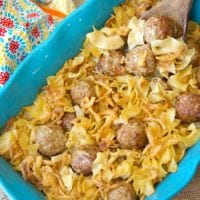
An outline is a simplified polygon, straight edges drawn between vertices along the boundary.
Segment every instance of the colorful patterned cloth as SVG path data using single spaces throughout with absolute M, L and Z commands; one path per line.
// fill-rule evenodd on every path
M 4 86 L 7 81 L 14 70 L 22 61 L 28 54 L 34 48 L 43 41 L 48 38 L 49 34 L 51 33 L 55 26 L 56 22 L 53 17 L 43 12 L 42 10 L 29 0 L 0 0 L 0 89 Z

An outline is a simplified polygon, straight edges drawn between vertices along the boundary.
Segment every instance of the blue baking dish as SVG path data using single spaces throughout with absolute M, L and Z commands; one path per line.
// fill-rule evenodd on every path
M 65 61 L 74 56 L 80 51 L 86 34 L 91 31 L 93 26 L 98 28 L 102 27 L 105 21 L 111 16 L 113 8 L 123 2 L 123 0 L 114 0 L 110 1 L 106 0 L 88 0 L 86 3 L 75 11 L 63 21 L 59 25 L 48 40 L 35 49 L 18 67 L 4 88 L 0 90 L 0 127 L 2 127 L 9 118 L 18 114 L 22 107 L 31 104 L 36 97 L 41 87 L 46 84 L 46 78 L 51 75 L 54 75 L 63 65 Z M 200 163 L 200 141 L 197 144 L 188 150 L 183 160 L 181 161 L 177 172 L 169 174 L 157 187 L 155 193 L 146 199 L 149 200 L 167 200 L 173 197 L 185 187 L 189 183 L 196 171 Z M 44 195 L 28 182 L 24 181 L 20 174 L 14 171 L 7 161 L 0 157 L 0 187 L 6 192 L 10 199 L 15 200 L 40 200 L 45 199 Z M 195 0 L 191 14 L 191 18 L 199 23 L 200 21 L 200 0 Z

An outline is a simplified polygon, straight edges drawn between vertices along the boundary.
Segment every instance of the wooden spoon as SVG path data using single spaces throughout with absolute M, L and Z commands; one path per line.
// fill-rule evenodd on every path
M 189 15 L 192 5 L 193 0 L 164 0 L 161 2 L 157 4 L 159 5 L 157 5 L 145 13 L 142 17 L 142 19 L 147 20 L 149 17 L 157 15 L 158 16 L 164 16 L 169 18 L 176 22 L 176 23 L 182 27 L 183 33 L 183 37 L 184 39 L 187 29 L 188 19 Z

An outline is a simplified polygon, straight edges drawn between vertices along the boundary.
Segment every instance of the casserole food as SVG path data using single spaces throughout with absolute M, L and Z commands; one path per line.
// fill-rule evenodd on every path
M 73 98 L 76 104 L 81 104 L 79 103 L 81 102 L 76 100 L 79 99 L 79 95 L 78 98 L 75 94 L 74 96 L 72 91 L 71 96 L 72 96 L 72 100 Z M 137 123 L 134 121 L 135 122 L 130 122 L 132 125 L 131 125 L 132 127 L 134 123 L 134 127 L 136 123 L 137 124 L 139 123 Z M 121 137 L 121 132 L 120 130 L 118 138 L 122 138 Z M 161 197 L 164 198 L 170 197 L 169 196 L 169 194 L 166 194 L 165 197 Z M 82 87 L 82 85 L 78 87 L 78 88 Z M 120 187 L 126 187 L 124 185 Z M 124 143 L 121 145 L 124 146 Z M 93 96 L 91 95 L 93 94 L 89 95 L 89 96 Z M 74 75 L 72 74 L 71 74 L 72 76 Z M 118 140 L 122 141 L 120 139 Z M 85 85 L 84 83 L 83 85 Z M 198 162 L 197 160 L 196 162 Z M 194 166 L 196 166 L 195 164 Z M 89 6 L 89 3 L 88 4 Z M 123 79 L 122 80 L 123 82 Z M 121 131 L 121 128 L 120 129 Z M 123 129 L 122 130 L 123 132 Z M 129 147 L 129 144 L 128 145 Z

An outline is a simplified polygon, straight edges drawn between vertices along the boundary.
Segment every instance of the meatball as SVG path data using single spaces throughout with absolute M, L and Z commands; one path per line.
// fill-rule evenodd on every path
M 115 187 L 112 188 L 108 193 L 108 200 L 136 200 L 137 198 L 137 196 L 132 186 L 129 184 L 125 182 L 123 182 L 116 184 Z
M 72 166 L 73 170 L 79 174 L 81 174 L 81 172 L 84 176 L 88 176 L 91 175 L 92 171 L 92 166 L 93 162 L 96 158 L 97 149 L 93 146 L 91 145 L 87 145 L 89 146 L 81 146 L 79 147 L 73 152 L 72 157 Z
M 146 142 L 147 144 L 147 139 L 146 135 L 145 128 L 142 122 L 138 120 L 132 119 L 128 124 L 124 124 L 118 129 L 117 134 L 117 140 L 122 148 L 130 149 L 134 148 L 136 149 L 140 149 L 145 146 Z
M 39 152 L 45 156 L 49 156 L 50 157 L 63 152 L 65 149 L 65 140 L 63 128 L 57 125 L 42 125 L 38 127 L 35 132 L 36 138 L 35 140 L 36 142 L 39 146 Z
M 124 62 L 124 57 L 122 52 L 118 51 L 110 51 L 108 56 L 107 54 L 102 55 L 98 62 L 96 66 L 97 71 L 102 73 L 103 74 L 111 76 L 115 76 L 122 75 L 125 73 Z
M 159 39 L 162 40 L 168 37 L 180 37 L 182 33 L 182 32 L 179 26 L 172 20 L 166 17 L 162 16 L 151 16 L 146 22 L 144 38 L 145 38 L 146 42 L 150 43 L 155 40 Z
M 154 72 L 156 66 L 155 62 L 155 58 L 151 49 L 149 45 L 143 45 L 145 46 L 140 46 L 128 51 L 126 54 L 125 67 L 128 72 L 135 75 L 141 75 L 145 76 L 149 75 L 153 72 Z
M 74 104 L 77 104 L 81 106 L 81 102 L 82 103 L 84 98 L 91 98 L 91 97 L 96 95 L 94 95 L 95 93 L 94 88 L 93 88 L 91 83 L 89 82 L 83 81 L 81 82 L 80 82 L 72 88 L 71 93 L 71 97 L 73 101 Z
M 152 5 L 152 2 L 146 1 L 140 1 L 137 6 L 136 12 L 136 16 L 139 18 L 140 17 L 146 12 L 151 9 Z
M 189 93 L 185 93 L 183 94 L 177 98 L 177 100 L 175 104 L 175 108 L 177 113 L 177 117 L 182 120 L 180 121 L 187 122 L 187 123 L 194 122 L 200 120 L 200 95 L 196 94 Z
M 62 125 L 64 129 L 64 130 L 69 131 L 73 128 L 73 123 L 72 122 L 76 117 L 75 113 L 66 113 L 63 117 L 62 121 Z

